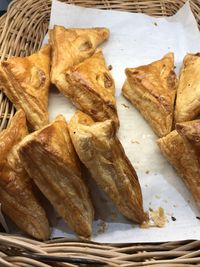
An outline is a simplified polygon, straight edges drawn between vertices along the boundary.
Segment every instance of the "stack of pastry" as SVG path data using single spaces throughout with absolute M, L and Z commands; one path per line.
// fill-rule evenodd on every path
M 49 35 L 49 44 L 33 55 L 23 58 L 11 58 L 0 64 L 0 84 L 6 94 L 13 103 L 18 111 L 11 121 L 9 127 L 0 133 L 0 145 L 1 149 L 0 162 L 0 200 L 2 209 L 22 230 L 38 239 L 47 239 L 49 235 L 48 221 L 44 210 L 39 201 L 40 193 L 44 194 L 58 213 L 65 221 L 79 236 L 86 237 L 91 236 L 94 211 L 86 177 L 82 177 L 81 162 L 88 168 L 93 178 L 125 217 L 137 223 L 142 223 L 145 218 L 143 208 L 141 189 L 136 172 L 125 154 L 124 150 L 116 134 L 119 126 L 116 106 L 114 81 L 106 65 L 102 50 L 97 47 L 109 37 L 109 31 L 105 28 L 77 29 L 66 29 L 60 26 L 54 26 Z M 61 114 L 53 122 L 49 123 L 48 118 L 48 95 L 50 83 L 52 83 L 79 109 L 68 123 Z M 28 134 L 28 128 L 33 132 Z
M 161 59 L 150 64 L 134 68 L 128 68 L 125 70 L 127 78 L 124 83 L 122 90 L 123 95 L 138 109 L 151 126 L 154 131 L 160 138 L 157 142 L 162 152 L 177 171 L 184 181 L 196 201 L 198 207 L 200 208 L 200 120 L 196 119 L 200 112 L 200 74 L 199 70 L 200 64 L 200 54 L 187 54 L 184 59 L 179 79 L 177 80 L 174 70 L 174 58 L 173 53 L 169 53 Z

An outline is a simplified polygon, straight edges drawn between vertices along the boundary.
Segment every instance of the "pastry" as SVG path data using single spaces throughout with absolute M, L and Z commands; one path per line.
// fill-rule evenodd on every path
M 150 64 L 134 68 L 127 68 L 125 72 L 127 77 L 122 89 L 123 94 L 141 113 L 151 126 L 154 131 L 157 135 L 161 137 L 166 135 L 170 132 L 172 128 L 174 109 L 174 103 L 176 91 L 176 76 L 174 70 L 174 57 L 173 53 L 168 53 L 161 59 Z
M 114 81 L 105 63 L 105 59 L 101 50 L 97 50 L 95 54 L 81 63 L 73 67 L 67 71 L 65 76 L 68 86 L 63 92 L 74 104 L 77 108 L 92 116 L 95 121 L 103 121 L 107 119 L 112 119 L 115 123 L 116 127 L 120 126 L 118 118 L 117 113 L 116 103 L 114 95 L 115 94 Z
M 53 29 L 49 31 L 49 35 L 50 43 L 52 47 L 52 57 L 51 78 L 51 82 L 56 85 L 61 92 L 65 89 L 66 85 L 65 78 L 65 74 L 68 69 L 73 66 L 81 62 L 92 55 L 97 47 L 99 45 L 105 41 L 109 36 L 109 30 L 106 28 L 87 28 L 89 29 L 74 28 L 68 29 L 61 26 L 55 25 Z
M 175 130 L 166 136 L 162 138 L 160 138 L 157 142 L 161 150 L 164 155 L 175 169 L 179 175 L 183 180 L 188 188 L 191 192 L 199 208 L 200 208 L 200 168 L 199 161 L 197 155 L 195 151 L 181 135 Z
M 0 68 L 0 85 L 7 96 L 11 101 L 17 109 L 23 109 L 26 115 L 28 121 L 32 130 L 36 130 L 48 124 L 48 94 L 50 82 L 49 74 L 50 72 L 50 47 L 47 45 L 38 52 L 27 57 L 13 57 L 7 60 L 2 62 Z
M 177 95 L 175 111 L 175 121 L 177 122 L 181 122 L 188 121 L 194 119 L 200 114 L 200 74 L 199 70 L 200 66 L 200 53 L 196 53 L 198 54 L 188 54 L 185 56 L 181 70 L 179 82 L 177 91 Z
M 176 128 L 179 133 L 186 141 L 187 142 L 190 144 L 192 149 L 195 149 L 197 155 L 200 162 L 200 120 L 193 120 L 195 121 L 191 121 L 179 123 L 176 124 Z M 200 180 L 199 178 L 199 182 L 200 184 Z
M 28 134 L 25 115 L 23 111 L 19 110 L 12 119 L 10 124 L 7 129 L 2 131 L 0 134 L 0 201 L 2 210 L 8 215 L 17 226 L 25 232 L 37 239 L 46 240 L 49 236 L 49 227 L 45 212 L 39 203 L 35 195 L 33 183 L 24 169 L 17 152 L 19 142 Z
M 115 135 L 115 126 L 113 120 L 107 120 L 103 122 L 97 122 L 95 123 L 91 117 L 79 111 L 77 111 L 70 121 L 69 126 L 70 135 L 76 151 L 80 159 L 89 170 L 93 178 L 96 182 L 113 202 L 122 214 L 129 219 L 141 224 L 145 219 L 143 207 L 142 193 L 136 172 L 128 159 L 120 142 Z
M 73 147 L 68 131 L 68 126 L 63 116 L 59 115 L 52 123 L 41 129 L 27 136 L 19 145 L 19 154 L 25 168 L 36 184 L 41 191 L 51 203 L 58 213 L 79 236 L 87 237 L 91 236 L 93 215 L 93 208 L 90 199 L 87 187 L 82 177 L 78 158 Z

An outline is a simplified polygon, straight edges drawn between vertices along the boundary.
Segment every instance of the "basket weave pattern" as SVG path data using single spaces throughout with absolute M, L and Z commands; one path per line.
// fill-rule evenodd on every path
M 40 256 L 50 255 L 60 257 L 76 257 L 84 259 L 89 259 L 98 260 L 105 263 L 110 266 L 140 266 L 179 267 L 200 266 L 200 241 L 193 241 L 173 242 L 150 244 L 130 244 L 106 245 L 93 243 L 89 242 L 85 243 L 76 241 L 70 241 L 63 238 L 44 243 L 24 238 L 4 234 L 0 234 L 0 266 L 38 266 L 42 267 L 53 266 L 77 266 L 76 264 L 70 263 L 59 263 L 55 264 L 42 263 Z M 39 49 L 47 30 L 50 16 L 51 0 L 13 0 L 4 16 L 0 17 L 0 59 L 2 60 L 12 56 L 25 56 L 30 54 Z M 125 0 L 121 1 L 113 0 L 65 0 L 64 2 L 75 4 L 86 7 L 92 7 L 104 9 L 112 9 L 145 13 L 154 16 L 169 16 L 175 14 L 178 9 L 185 3 L 185 0 L 142 0 Z M 6 128 L 15 112 L 13 105 L 0 89 L 0 131 Z M 200 0 L 191 0 L 190 5 L 200 27 Z M 24 252 L 28 253 L 25 258 Z M 96 264 L 91 266 L 98 266 Z

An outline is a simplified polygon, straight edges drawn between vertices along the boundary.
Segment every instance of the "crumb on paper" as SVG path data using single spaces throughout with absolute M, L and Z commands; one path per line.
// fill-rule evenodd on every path
M 155 26 L 159 26 L 158 25 L 155 21 L 154 24 Z
M 146 185 L 145 183 L 145 187 L 148 187 L 147 183 Z
M 140 144 L 139 141 L 135 140 L 131 140 L 131 143 L 134 144 Z
M 173 207 L 176 208 L 178 206 L 174 204 Z
M 167 222 L 167 219 L 163 208 L 161 207 L 160 207 L 156 210 L 151 209 L 153 208 L 149 208 L 149 214 L 147 218 L 149 218 L 141 225 L 139 226 L 142 228 L 158 227 L 161 228 L 165 226 Z
M 110 64 L 108 67 L 108 70 L 112 70 L 113 68 L 112 64 L 111 66 Z
M 149 203 L 150 207 L 152 203 L 150 201 Z
M 167 200 L 163 200 L 164 203 L 168 203 L 168 201 Z
M 144 173 L 149 174 L 149 170 L 145 170 L 147 171 Z
M 156 200 L 157 199 L 160 199 L 160 196 L 159 195 L 155 195 Z
M 131 108 L 129 106 L 123 103 L 121 105 L 125 107 L 126 108 Z
M 106 222 L 102 221 L 98 224 L 99 228 L 97 232 L 99 234 L 105 233 L 105 232 L 108 228 L 108 226 Z
M 192 202 L 189 200 L 187 200 L 187 203 L 190 204 Z
M 200 217 L 198 216 L 196 216 L 196 219 L 200 220 Z
M 171 216 L 172 221 L 176 221 L 176 218 L 173 216 Z

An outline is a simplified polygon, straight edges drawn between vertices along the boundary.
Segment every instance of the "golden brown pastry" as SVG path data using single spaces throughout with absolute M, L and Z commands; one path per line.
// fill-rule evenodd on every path
M 141 190 L 137 175 L 133 167 L 128 159 L 120 142 L 115 135 L 115 127 L 113 121 L 109 120 L 95 123 L 92 118 L 78 110 L 72 118 L 69 124 L 70 135 L 76 151 L 83 164 L 89 169 L 93 178 L 96 182 L 105 192 L 113 202 L 121 213 L 129 219 L 141 224 L 145 219 L 143 208 L 143 203 Z
M 62 26 L 55 25 L 53 29 L 49 31 L 50 43 L 52 47 L 52 57 L 51 78 L 51 82 L 56 85 L 61 92 L 65 89 L 66 85 L 65 80 L 65 74 L 68 69 L 77 64 L 81 62 L 92 55 L 95 51 L 95 49 L 109 37 L 109 30 L 106 28 L 90 28 L 86 29 L 76 28 L 67 29 Z
M 161 150 L 164 155 L 182 178 L 188 188 L 191 192 L 199 208 L 200 208 L 200 166 L 197 155 L 195 151 L 181 135 L 175 130 L 166 136 L 162 138 L 160 138 L 157 142 Z
M 17 226 L 30 235 L 37 239 L 46 240 L 49 236 L 49 227 L 45 212 L 39 203 L 35 195 L 33 184 L 25 170 L 18 156 L 17 149 L 19 142 L 28 134 L 25 115 L 23 111 L 19 110 L 12 119 L 8 128 L 0 133 L 0 201 L 2 209 L 12 220 Z
M 123 95 L 138 109 L 151 126 L 154 131 L 157 135 L 161 137 L 166 135 L 170 132 L 172 128 L 174 109 L 174 103 L 176 91 L 176 76 L 174 70 L 174 57 L 173 53 L 168 53 L 161 59 L 150 64 L 134 68 L 127 68 L 125 72 L 126 72 L 127 79 L 124 84 L 122 90 Z
M 1 63 L 0 72 L 0 85 L 5 93 L 17 109 L 23 109 L 26 115 L 26 117 L 32 129 L 35 130 L 40 128 L 48 124 L 48 94 L 50 82 L 50 76 L 49 78 L 50 68 L 50 47 L 46 44 L 41 50 L 36 53 L 24 58 L 20 57 L 13 57 Z
M 88 59 L 81 63 L 73 67 L 68 71 L 66 73 L 66 80 L 69 86 L 65 89 L 64 93 L 74 104 L 77 108 L 92 116 L 95 121 L 103 121 L 107 119 L 112 119 L 118 128 L 119 122 L 117 112 L 116 103 L 114 95 L 115 92 L 114 81 L 106 65 L 105 60 L 103 54 L 101 50 L 97 50 L 95 54 Z
M 19 154 L 25 168 L 36 184 L 41 191 L 51 203 L 59 214 L 79 236 L 89 237 L 92 231 L 93 209 L 90 199 L 87 187 L 82 177 L 78 158 L 73 147 L 68 131 L 68 127 L 64 117 L 60 115 L 53 122 L 42 129 L 35 132 L 28 136 L 20 143 Z
M 191 120 L 198 116 L 200 113 L 200 74 L 199 70 L 200 66 L 200 53 L 196 53 L 198 54 L 187 54 L 184 59 L 180 75 L 179 83 L 177 91 L 177 95 L 175 111 L 175 121 L 178 122 L 182 122 Z
M 200 120 L 193 120 L 195 121 L 191 121 L 179 123 L 176 124 L 176 128 L 179 133 L 192 147 L 195 150 L 200 162 Z

